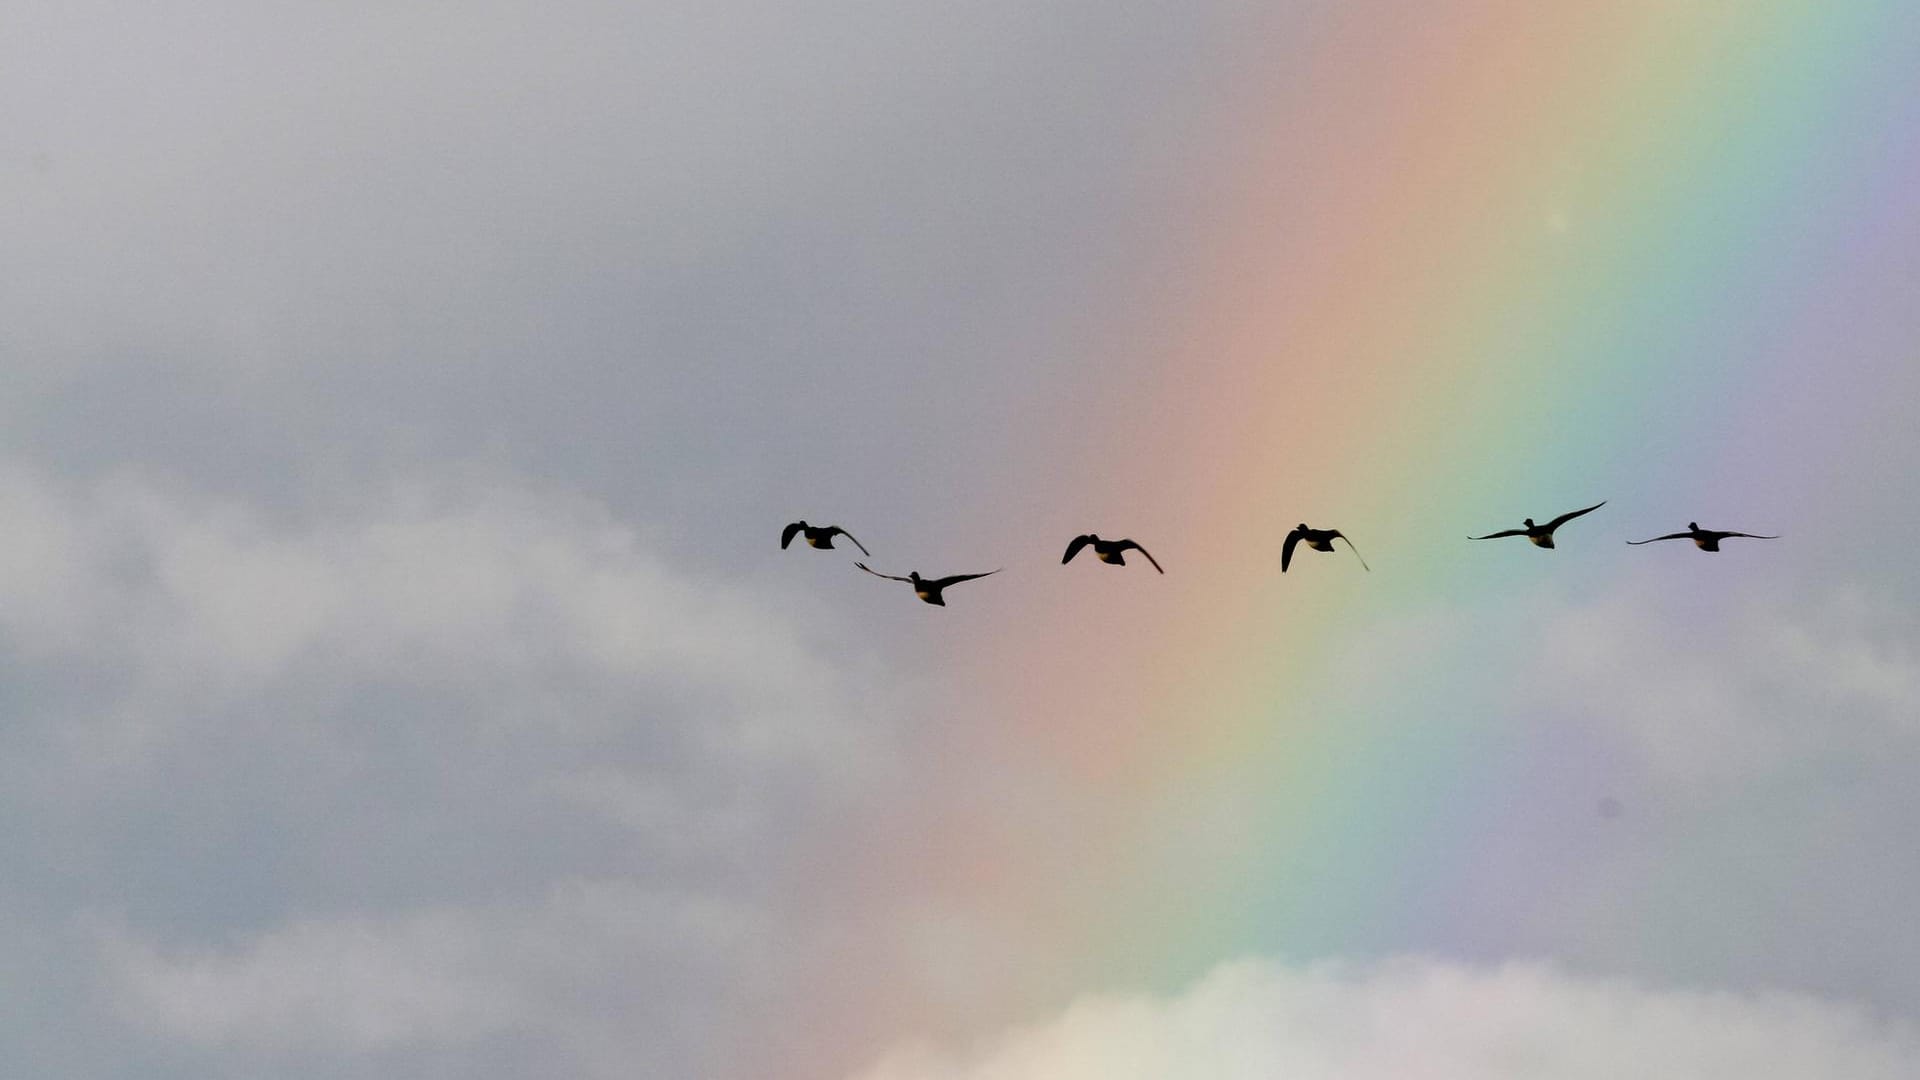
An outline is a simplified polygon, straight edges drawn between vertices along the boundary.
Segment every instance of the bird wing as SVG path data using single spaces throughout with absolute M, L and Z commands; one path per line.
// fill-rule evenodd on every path
M 859 569 L 877 577 L 892 580 L 911 583 L 910 578 L 884 574 L 875 571 L 861 562 L 856 562 L 855 566 Z
M 1553 519 L 1546 524 L 1545 529 L 1550 532 L 1571 519 L 1591 512 L 1606 504 L 1604 499 L 1603 502 L 1580 510 L 1569 512 Z
M 1345 541 L 1362 564 L 1364 570 L 1370 572 L 1370 568 L 1351 541 L 1349 537 L 1335 529 L 1331 535 Z
M 942 589 L 961 582 L 985 577 L 1000 572 L 1000 568 L 995 570 L 981 573 L 953 575 L 927 583 L 935 589 Z
M 1303 530 L 1296 528 L 1289 531 L 1283 544 L 1282 561 L 1282 573 L 1286 572 L 1290 563 L 1291 556 L 1297 544 L 1304 534 Z
M 799 533 L 803 527 L 802 523 L 796 522 L 785 527 L 782 532 L 780 545 L 783 550 L 787 549 L 795 535 Z
M 1073 539 L 1068 546 L 1062 560 L 1062 565 L 1073 559 L 1080 550 L 1091 542 L 1091 535 L 1080 535 Z
M 1690 532 L 1679 532 L 1639 541 L 1627 541 L 1626 543 L 1630 545 L 1640 545 L 1664 540 L 1683 539 L 1691 538 L 1693 534 Z
M 831 529 L 831 534 L 842 536 L 852 542 L 866 555 L 870 557 L 872 553 L 867 549 L 853 535 L 842 528 L 835 526 Z
M 1526 535 L 1527 531 L 1523 529 L 1508 529 L 1484 536 L 1474 537 L 1469 537 L 1470 540 L 1481 540 Z
M 1153 564 L 1157 571 L 1164 574 L 1164 570 L 1146 549 L 1133 540 L 1129 539 L 1121 542 L 1119 546 L 1123 550 L 1137 550 Z
M 1723 537 L 1738 537 L 1762 539 L 1776 539 L 1781 537 L 1774 535 L 1770 535 L 1748 534 L 1741 532 L 1724 532 L 1720 534 Z

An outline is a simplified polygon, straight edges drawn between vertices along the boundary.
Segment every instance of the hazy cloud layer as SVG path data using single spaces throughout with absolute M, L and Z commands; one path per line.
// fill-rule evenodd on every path
M 1876 755 L 1903 739 L 1920 738 L 1920 623 L 1909 609 L 1873 595 L 1856 582 L 1795 604 L 1776 593 L 1749 597 L 1709 620 L 1673 620 L 1650 588 L 1628 586 L 1604 601 L 1559 612 L 1545 620 L 1539 689 L 1629 735 L 1650 767 L 1687 786 L 1739 784 L 1764 779 L 1840 754 Z
M 1740 1080 L 1761 1075 L 1789 1080 L 1904 1077 L 1920 1049 L 1920 1037 L 1907 1027 L 1882 1023 L 1852 1007 L 1795 995 L 1718 993 L 1652 988 L 1620 980 L 1583 978 L 1548 965 L 1517 963 L 1483 969 L 1421 958 L 1361 967 L 1244 961 L 1223 966 L 1173 999 L 1103 995 L 1079 1000 L 1057 1019 L 997 1036 L 964 1056 L 924 1048 L 902 1050 L 863 1075 L 862 1080 L 1149 1080 L 1175 1076 L 1207 1080 L 1402 1080 L 1410 1076 L 1446 1080 L 1606 1080 L 1626 1075 L 1677 1080 Z
M 1495 598 L 1419 608 L 1358 628 L 1329 658 L 1341 689 L 1315 705 L 1388 761 L 1422 762 L 1420 770 L 1372 773 L 1378 789 L 1337 825 L 1347 846 L 1386 844 L 1421 852 L 1420 888 L 1386 890 L 1372 900 L 1371 922 L 1341 908 L 1315 909 L 1307 925 L 1338 952 L 1375 937 L 1395 948 L 1485 958 L 1552 956 L 1587 968 L 1675 984 L 1779 987 L 1859 1001 L 1902 1017 L 1920 1012 L 1920 950 L 1909 935 L 1887 932 L 1920 882 L 1920 859 L 1909 839 L 1920 818 L 1920 799 L 1909 780 L 1920 764 L 1914 717 L 1920 714 L 1920 623 L 1897 593 L 1856 578 L 1825 585 L 1752 579 L 1735 564 L 1679 559 L 1628 566 L 1599 585 L 1557 582 Z
M 347 1061 L 396 1048 L 429 1049 L 458 1061 L 489 1039 L 541 1044 L 548 1059 L 586 1075 L 627 1075 L 624 1062 L 646 1061 L 661 1069 L 688 1067 L 687 1049 L 651 1044 L 640 1032 L 692 1034 L 706 1009 L 723 1008 L 745 1017 L 775 989 L 768 980 L 779 963 L 771 912 L 757 903 L 711 895 L 675 895 L 629 880 L 558 882 L 524 903 L 471 908 L 432 908 L 381 917 L 303 920 L 218 948 L 159 948 L 120 932 L 102 935 L 102 961 L 122 1016 L 128 1023 L 195 1046 L 227 1049 L 257 1060 L 297 1060 L 307 1054 Z

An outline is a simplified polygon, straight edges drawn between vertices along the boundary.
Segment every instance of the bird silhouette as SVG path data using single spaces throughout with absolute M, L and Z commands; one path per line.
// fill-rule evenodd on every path
M 1535 546 L 1551 549 L 1555 547 L 1553 536 L 1554 531 L 1569 520 L 1591 512 L 1606 504 L 1604 499 L 1602 503 L 1561 515 L 1542 525 L 1536 525 L 1531 517 L 1523 520 L 1524 528 L 1505 530 L 1479 537 L 1468 537 L 1473 540 L 1482 540 L 1523 535 Z
M 905 577 L 879 573 L 862 562 L 856 562 L 856 567 L 876 577 L 908 583 L 913 586 L 916 596 L 930 605 L 946 606 L 942 594 L 944 589 L 958 583 L 984 577 L 1000 572 L 1000 570 L 971 574 L 961 574 L 935 579 L 922 578 L 915 570 Z
M 1346 542 L 1351 550 L 1361 562 L 1364 570 L 1371 571 L 1364 559 L 1353 545 L 1350 539 L 1338 530 L 1316 530 L 1301 522 L 1287 534 L 1282 550 L 1282 573 L 1288 569 L 1294 549 L 1298 543 L 1305 542 L 1311 549 L 1330 552 L 1335 550 L 1331 542 L 1337 538 Z
M 1097 558 L 1103 562 L 1115 565 L 1125 565 L 1124 553 L 1129 550 L 1137 550 L 1163 575 L 1164 571 L 1150 553 L 1131 539 L 1104 540 L 1094 534 L 1085 534 L 1075 538 L 1070 542 L 1062 559 L 1062 564 L 1069 563 L 1082 548 L 1091 545 Z
M 1664 540 L 1689 539 L 1701 550 L 1709 552 L 1716 552 L 1720 550 L 1720 542 L 1725 539 L 1735 537 L 1762 539 L 1775 539 L 1779 536 L 1768 536 L 1732 531 L 1703 530 L 1694 522 L 1689 522 L 1688 531 L 1678 532 L 1641 541 L 1626 541 L 1630 545 L 1640 545 Z
M 834 549 L 833 540 L 835 536 L 844 536 L 870 558 L 871 553 L 850 533 L 838 526 L 814 527 L 803 521 L 797 521 L 785 527 L 781 536 L 781 550 L 787 549 L 796 534 L 802 534 L 809 545 L 817 549 Z

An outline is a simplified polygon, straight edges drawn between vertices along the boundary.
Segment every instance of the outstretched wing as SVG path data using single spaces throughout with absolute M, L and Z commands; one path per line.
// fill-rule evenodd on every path
M 1282 573 L 1286 572 L 1290 563 L 1291 556 L 1297 544 L 1304 534 L 1303 530 L 1298 528 L 1289 531 L 1283 544 L 1282 561 Z
M 1342 540 L 1346 541 L 1350 549 L 1361 562 L 1364 570 L 1370 572 L 1370 568 L 1352 543 L 1350 539 L 1338 530 L 1334 530 L 1332 535 Z
M 1776 539 L 1781 537 L 1774 535 L 1770 535 L 1748 534 L 1741 532 L 1724 532 L 1720 534 L 1723 537 L 1739 537 L 1761 539 Z
M 910 578 L 884 574 L 875 571 L 861 562 L 856 562 L 855 566 L 859 569 L 877 577 L 892 580 L 911 583 Z
M 833 535 L 843 536 L 847 539 L 852 542 L 866 555 L 870 557 L 871 553 L 854 536 L 838 526 L 834 526 L 829 532 Z
M 1063 565 L 1072 560 L 1078 552 L 1092 541 L 1091 535 L 1080 535 L 1073 539 L 1068 546 L 1062 560 Z
M 1664 540 L 1683 539 L 1689 539 L 1694 535 L 1690 532 L 1678 532 L 1640 541 L 1625 541 L 1630 545 L 1640 545 Z
M 1470 540 L 1482 540 L 1527 535 L 1527 531 L 1523 529 L 1509 529 L 1486 535 L 1477 537 L 1469 537 Z
M 1603 502 L 1580 510 L 1569 512 L 1553 519 L 1546 524 L 1545 528 L 1550 532 L 1571 519 L 1587 514 L 1606 504 L 1604 499 Z
M 1119 545 L 1121 550 L 1135 550 L 1139 552 L 1155 567 L 1158 572 L 1164 574 L 1164 570 L 1146 549 L 1131 539 L 1126 539 Z
M 782 550 L 787 549 L 792 540 L 803 528 L 803 523 L 795 522 L 785 527 L 782 532 L 780 545 Z
M 962 582 L 985 577 L 1000 572 L 1000 568 L 995 570 L 982 573 L 953 575 L 927 583 L 933 588 L 937 590 Z

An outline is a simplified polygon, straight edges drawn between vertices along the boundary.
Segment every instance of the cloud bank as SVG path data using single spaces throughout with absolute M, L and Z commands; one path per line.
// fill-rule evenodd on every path
M 103 1075 L 109 1061 L 176 1059 L 182 1074 L 346 1075 L 432 1060 L 470 1075 L 629 1075 L 637 1061 L 662 1075 L 714 1074 L 731 1045 L 718 1018 L 760 1014 L 799 983 L 808 937 L 790 909 L 795 857 L 811 834 L 868 799 L 891 772 L 889 686 L 852 652 L 819 650 L 796 594 L 686 569 L 592 500 L 446 469 L 286 514 L 129 471 L 82 484 L 0 461 L 0 508 L 12 537 L 0 550 L 0 658 L 8 716 L 0 746 L 0 839 L 16 872 L 0 883 L 0 914 L 32 945 L 0 987 L 0 1001 L 60 1011 L 64 1027 L 0 1019 L 0 1039 L 51 1073 Z M 75 1023 L 112 1039 L 67 1039 Z
M 1882 1023 L 1848 1006 L 1797 995 L 1716 993 L 1652 988 L 1620 980 L 1587 978 L 1534 962 L 1479 968 L 1437 960 L 1404 958 L 1362 967 L 1328 963 L 1299 967 L 1254 959 L 1225 964 L 1176 997 L 1108 996 L 1081 999 L 1052 1021 L 1000 1035 L 967 1055 L 920 1047 L 898 1050 L 859 1080 L 1389 1080 L 1617 1080 L 1622 1077 L 1722 1080 L 1905 1077 L 1920 1057 L 1920 1037 L 1908 1026 Z

